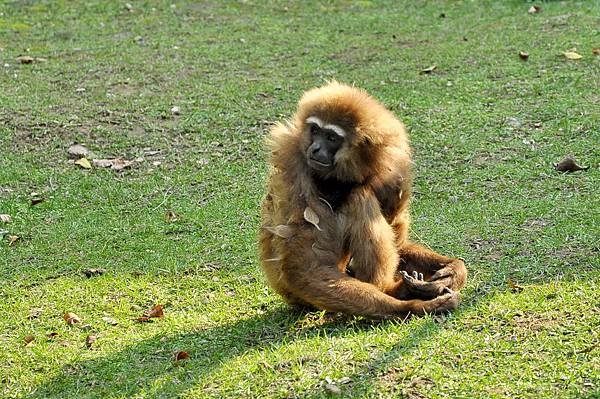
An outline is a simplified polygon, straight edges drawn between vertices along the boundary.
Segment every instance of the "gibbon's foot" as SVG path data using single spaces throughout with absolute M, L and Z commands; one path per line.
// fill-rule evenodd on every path
M 424 302 L 428 306 L 424 306 L 423 310 L 427 313 L 443 313 L 451 311 L 457 308 L 459 304 L 460 300 L 459 294 L 446 287 L 449 292 L 437 297 L 434 299 Z
M 422 273 L 413 272 L 411 277 L 406 271 L 402 271 L 401 276 L 404 283 L 405 291 L 405 295 L 409 298 L 411 297 L 425 299 L 433 299 L 445 293 L 450 293 L 453 291 L 445 291 L 449 289 L 448 284 L 448 280 L 442 277 L 438 280 L 432 281 L 425 281 Z

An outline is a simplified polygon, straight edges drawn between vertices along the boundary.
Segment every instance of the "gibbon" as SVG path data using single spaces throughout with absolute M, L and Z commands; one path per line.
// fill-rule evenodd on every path
M 436 313 L 455 309 L 459 302 L 458 290 L 465 284 L 467 271 L 463 261 L 443 256 L 408 240 L 409 220 L 408 208 L 411 191 L 411 153 L 408 136 L 402 123 L 387 109 L 363 90 L 336 82 L 332 82 L 324 86 L 307 91 L 302 97 L 293 118 L 272 128 L 267 143 L 270 153 L 270 171 L 261 213 L 261 227 L 259 235 L 261 264 L 270 284 L 290 305 L 309 305 L 320 309 L 378 318 L 404 317 L 408 314 Z

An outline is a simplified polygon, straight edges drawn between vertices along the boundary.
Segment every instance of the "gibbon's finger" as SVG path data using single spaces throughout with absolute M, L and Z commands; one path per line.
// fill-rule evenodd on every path
M 447 266 L 443 268 L 438 270 L 437 272 L 433 274 L 430 280 L 433 281 L 438 280 L 452 276 L 453 272 L 452 268 L 451 268 Z

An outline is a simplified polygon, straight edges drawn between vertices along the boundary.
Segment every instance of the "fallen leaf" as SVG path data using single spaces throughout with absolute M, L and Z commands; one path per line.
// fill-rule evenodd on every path
M 20 56 L 16 58 L 16 60 L 23 64 L 31 64 L 35 60 L 33 57 L 29 56 Z
M 555 171 L 556 170 L 562 172 L 575 172 L 581 170 L 586 170 L 590 168 L 588 167 L 583 167 L 577 164 L 575 160 L 571 157 L 565 157 L 563 160 L 558 163 L 554 164 Z
M 335 384 L 331 383 L 327 383 L 324 388 L 327 392 L 333 395 L 340 395 L 342 392 L 340 388 Z
M 126 10 L 130 12 L 133 12 L 134 11 L 133 7 L 130 3 L 126 3 L 125 6 Z
M 147 322 L 151 322 L 153 321 L 149 318 L 151 317 L 146 316 L 143 316 L 139 317 L 135 320 L 141 323 Z
M 507 281 L 507 283 L 510 289 L 514 292 L 521 292 L 524 288 L 512 280 L 513 279 L 508 278 Z
M 15 244 L 20 238 L 19 236 L 15 235 L 8 235 L 8 246 L 11 246 Z
M 171 113 L 174 115 L 180 115 L 181 113 L 180 107 L 176 106 L 175 106 L 171 108 Z
M 593 49 L 592 50 L 592 54 L 597 55 L 595 56 L 600 56 L 600 48 L 595 48 Z
M 24 343 L 24 346 L 27 346 L 31 344 L 35 339 L 36 338 L 32 335 L 28 335 L 23 338 Z
M 420 73 L 423 74 L 430 74 L 438 67 L 435 65 L 433 65 L 429 67 L 421 70 Z
M 131 166 L 135 162 L 132 160 L 127 160 L 120 157 L 112 159 L 92 159 L 94 166 L 104 168 L 110 168 L 117 171 L 122 170 Z
M 118 321 L 110 317 L 102 317 L 102 320 L 108 324 L 114 326 L 118 325 Z
M 91 349 L 92 346 L 97 339 L 97 336 L 94 334 L 90 334 L 86 339 L 86 347 L 90 349 Z
M 67 154 L 70 159 L 79 159 L 87 157 L 89 155 L 89 151 L 85 146 L 76 143 L 76 144 L 71 145 L 67 150 Z
M 306 207 L 304 211 L 304 219 L 308 222 L 312 224 L 320 231 L 322 231 L 322 230 L 318 225 L 319 221 L 320 221 L 318 216 L 312 208 L 308 207 Z
M 585 353 L 589 353 L 596 349 L 598 346 L 598 344 L 594 344 L 586 348 L 579 350 L 578 350 L 574 352 L 580 354 Z
M 32 320 L 36 319 L 41 315 L 42 311 L 42 309 L 40 308 L 34 308 L 32 309 L 31 309 L 27 318 L 29 319 L 27 320 Z
M 30 204 L 33 206 L 38 204 L 44 201 L 44 199 L 40 194 L 36 192 L 32 192 L 31 194 L 30 192 Z
M 519 57 L 523 60 L 528 60 L 529 56 L 530 55 L 526 52 L 522 51 L 519 52 Z
M 538 6 L 534 6 L 536 5 L 532 6 L 528 9 L 528 13 L 531 14 L 539 13 L 541 10 L 542 9 Z
M 83 270 L 83 274 L 88 278 L 94 277 L 95 276 L 99 276 L 105 273 L 106 271 L 106 269 L 100 268 L 89 268 L 91 269 L 87 269 Z
M 70 312 L 68 312 L 63 315 L 63 319 L 65 320 L 67 324 L 71 325 L 79 323 L 81 323 L 81 320 L 79 316 L 74 313 Z
M 178 361 L 189 359 L 190 357 L 189 353 L 185 351 L 180 351 L 176 352 L 174 357 L 176 362 L 180 362 Z
M 88 159 L 84 157 L 83 157 L 74 162 L 74 164 L 78 165 L 85 169 L 91 169 L 92 167 Z
M 265 229 L 278 236 L 285 239 L 292 237 L 294 235 L 294 231 L 290 226 L 286 225 L 279 225 L 275 227 L 264 227 Z
M 409 385 L 410 387 L 414 387 L 428 385 L 435 385 L 434 381 L 426 377 L 416 377 L 411 380 Z
M 12 220 L 11 216 L 6 214 L 0 214 L 0 221 L 4 222 L 5 223 L 10 223 Z
M 58 332 L 52 332 L 48 334 L 47 337 L 50 340 L 54 340 L 59 334 Z
M 156 304 L 145 316 L 152 318 L 160 318 L 164 316 L 162 304 Z
M 166 223 L 170 223 L 174 222 L 178 220 L 178 217 L 173 211 L 169 210 L 165 212 L 165 219 Z
M 578 60 L 582 58 L 583 58 L 583 56 L 573 51 L 567 51 L 563 53 L 566 58 L 572 60 Z

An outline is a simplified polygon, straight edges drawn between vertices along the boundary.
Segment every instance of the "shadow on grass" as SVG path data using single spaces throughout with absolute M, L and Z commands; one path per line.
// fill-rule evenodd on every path
M 204 329 L 200 328 L 175 335 L 157 335 L 129 346 L 115 353 L 89 360 L 77 360 L 65 365 L 57 375 L 37 387 L 29 398 L 108 397 L 128 397 L 147 396 L 174 397 L 190 389 L 207 390 L 207 395 L 219 393 L 219 386 L 210 386 L 211 376 L 224 364 L 254 350 L 277 349 L 295 342 L 319 336 L 333 337 L 346 335 L 350 331 L 371 329 L 377 325 L 389 322 L 335 317 L 323 324 L 309 322 L 314 315 L 282 306 L 267 313 Z M 418 322 L 414 319 L 406 321 L 408 334 L 389 349 L 359 366 L 358 371 L 350 376 L 352 386 L 347 393 L 354 397 L 371 396 L 378 387 L 369 380 L 375 380 L 388 371 L 401 357 L 408 356 L 424 342 L 435 338 L 439 331 L 445 328 L 443 323 L 432 321 Z M 467 290 L 467 297 L 453 317 L 455 321 L 468 314 L 470 309 L 492 298 L 497 291 L 484 289 Z M 327 396 L 322 386 L 316 385 L 307 391 L 290 393 L 298 397 L 314 398 Z M 173 360 L 173 354 L 180 349 L 190 353 L 191 359 L 179 368 Z M 285 381 L 287 370 L 275 370 L 271 372 L 282 373 L 281 380 Z M 392 387 L 399 394 L 403 387 Z
M 159 335 L 130 346 L 106 357 L 75 362 L 65 365 L 58 375 L 36 388 L 30 398 L 107 397 L 129 397 L 146 396 L 175 397 L 191 388 L 208 389 L 211 394 L 218 394 L 219 388 L 209 385 L 210 375 L 227 362 L 250 351 L 263 349 L 323 335 L 330 337 L 348 334 L 348 329 L 371 329 L 375 325 L 388 322 L 335 317 L 325 323 L 315 326 L 303 327 L 303 323 L 312 317 L 307 313 L 283 307 L 262 315 L 243 319 L 233 323 L 176 335 Z M 385 370 L 398 358 L 413 351 L 421 343 L 437 333 L 441 325 L 432 321 L 413 326 L 406 337 L 394 344 L 393 348 L 362 367 L 361 371 L 352 377 L 354 381 L 376 378 L 377 372 Z M 172 356 L 178 350 L 187 350 L 192 358 L 182 367 L 177 367 Z M 321 397 L 326 394 L 319 385 L 306 392 L 292 393 L 295 397 Z M 351 390 L 353 396 L 360 397 L 372 391 L 368 383 Z M 275 371 L 287 374 L 287 370 Z

